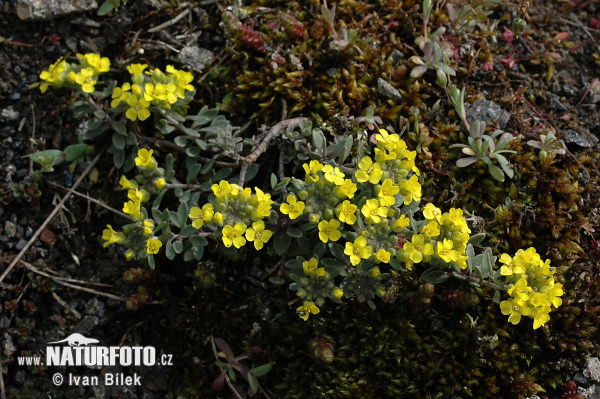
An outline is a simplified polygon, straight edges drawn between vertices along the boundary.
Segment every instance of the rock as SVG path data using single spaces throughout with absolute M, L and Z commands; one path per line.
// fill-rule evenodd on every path
M 191 69 L 199 73 L 203 71 L 207 65 L 213 62 L 215 56 L 212 52 L 206 49 L 195 46 L 185 46 L 177 56 L 178 61 L 185 65 L 189 66 Z
M 5 222 L 4 229 L 4 233 L 7 237 L 11 238 L 15 237 L 16 233 L 16 224 L 8 220 Z
M 98 317 L 86 315 L 76 326 L 74 330 L 82 334 L 84 334 L 88 333 L 92 330 L 99 325 L 99 321 Z
M 388 82 L 381 78 L 378 78 L 377 83 L 377 87 L 379 94 L 386 98 L 391 99 L 395 101 L 399 101 L 403 98 L 399 91 L 395 88 Z
M 96 298 L 93 298 L 88 301 L 85 306 L 85 310 L 86 314 L 98 317 L 98 318 L 102 318 L 104 316 L 105 312 L 105 304 Z
M 477 120 L 484 121 L 488 123 L 495 121 L 499 123 L 500 128 L 504 129 L 510 117 L 509 113 L 503 110 L 494 102 L 483 99 L 478 99 L 471 105 L 466 107 L 466 116 L 469 123 Z
M 14 382 L 19 385 L 23 385 L 25 381 L 26 374 L 26 370 L 23 369 L 16 372 L 13 378 Z
M 404 58 L 404 54 L 399 50 L 398 49 L 394 49 L 390 54 L 389 56 L 394 64 L 399 64 L 402 60 Z
M 583 384 L 587 383 L 588 380 L 587 379 L 581 372 L 577 372 L 573 377 L 573 381 L 574 380 L 578 383 Z
M 597 382 L 600 382 L 600 360 L 596 357 L 588 357 L 587 359 L 586 357 L 586 362 L 585 373 L 588 377 L 590 379 Z
M 98 3 L 94 0 L 18 0 L 16 7 L 16 12 L 18 17 L 22 20 L 45 20 L 59 17 L 73 13 L 90 11 L 98 9 Z
M 13 107 L 9 106 L 9 107 L 5 108 L 0 111 L 0 120 L 5 121 L 14 121 L 18 119 L 19 117 L 19 112 L 15 111 Z
M 2 345 L 2 352 L 5 356 L 5 357 L 9 358 L 16 352 L 17 348 L 13 341 L 12 336 L 6 332 L 4 332 L 3 337 L 4 341 Z
M 580 133 L 572 129 L 567 129 L 564 136 L 564 140 L 566 143 L 575 144 L 581 147 L 585 148 L 589 148 L 598 144 L 599 139 L 586 131 L 582 130 Z
M 24 248 L 27 243 L 27 241 L 28 240 L 20 239 L 16 245 L 16 249 L 20 251 L 20 250 Z

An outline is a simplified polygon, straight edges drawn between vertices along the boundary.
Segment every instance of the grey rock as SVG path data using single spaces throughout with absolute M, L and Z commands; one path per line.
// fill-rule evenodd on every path
M 565 131 L 564 140 L 565 142 L 571 144 L 575 144 L 581 147 L 585 148 L 589 148 L 598 144 L 599 139 L 588 132 L 583 130 L 580 133 L 572 129 L 568 129 Z
M 573 380 L 574 380 L 578 383 L 583 384 L 587 383 L 588 379 L 580 372 L 578 372 L 573 376 Z
M 388 82 L 381 78 L 378 78 L 377 83 L 378 92 L 384 97 L 395 101 L 399 101 L 403 98 L 399 91 L 395 88 Z
M 9 107 L 5 108 L 0 111 L 0 120 L 5 121 L 14 121 L 18 119 L 19 117 L 19 112 L 15 111 L 13 107 L 9 106 Z
M 99 325 L 99 321 L 98 317 L 86 315 L 76 326 L 74 330 L 82 334 L 84 334 L 88 333 L 92 330 Z
M 13 378 L 14 382 L 19 385 L 23 385 L 25 381 L 26 374 L 26 370 L 23 369 L 16 372 Z
M 589 357 L 587 358 L 586 359 L 586 365 L 585 369 L 587 372 L 589 380 L 590 379 L 597 382 L 600 382 L 600 360 L 596 357 Z
M 27 243 L 27 240 L 21 239 L 20 239 L 16 245 L 16 249 L 19 250 L 23 249 Z
M 94 299 L 90 299 L 86 304 L 86 307 L 85 312 L 89 315 L 95 316 L 99 318 L 103 317 L 105 313 L 105 304 L 96 298 L 92 298 Z
M 74 13 L 95 10 L 99 7 L 95 0 L 19 0 L 16 5 L 16 12 L 18 17 L 22 20 L 45 20 L 55 18 Z
M 6 332 L 4 332 L 3 337 L 4 341 L 2 345 L 2 350 L 5 356 L 10 358 L 12 354 L 16 352 L 17 348 L 13 341 L 12 336 Z
M 4 233 L 7 237 L 11 238 L 15 237 L 16 233 L 16 224 L 8 220 L 5 222 L 4 229 Z
M 484 121 L 488 123 L 495 121 L 499 123 L 500 128 L 504 129 L 510 117 L 508 112 L 503 110 L 500 106 L 493 102 L 485 99 L 479 99 L 469 106 L 467 104 L 465 112 L 468 122 L 471 123 L 477 120 Z
M 215 56 L 212 52 L 206 49 L 196 46 L 185 46 L 177 56 L 178 61 L 185 65 L 189 66 L 191 69 L 199 73 L 203 71 L 207 65 L 213 62 Z
M 390 54 L 389 56 L 394 64 L 399 64 L 402 60 L 404 58 L 404 54 L 399 50 L 398 49 L 394 49 Z

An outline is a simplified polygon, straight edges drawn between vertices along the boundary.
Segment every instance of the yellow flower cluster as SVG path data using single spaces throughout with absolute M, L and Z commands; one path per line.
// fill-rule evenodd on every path
M 411 241 L 405 243 L 402 250 L 398 252 L 398 261 L 404 261 L 408 269 L 412 269 L 414 263 L 429 262 L 433 258 L 449 264 L 457 264 L 462 270 L 467 267 L 466 247 L 469 240 L 471 231 L 466 222 L 461 209 L 451 208 L 448 212 L 444 213 L 434 205 L 428 202 L 422 210 L 426 223 L 411 237 Z
M 50 85 L 57 88 L 61 87 L 66 83 L 74 87 L 81 88 L 82 92 L 89 93 L 94 92 L 99 74 L 109 71 L 110 67 L 110 62 L 108 58 L 102 57 L 98 54 L 94 53 L 86 54 L 75 54 L 79 60 L 79 65 L 69 63 L 62 58 L 58 60 L 46 71 L 41 72 L 40 77 L 44 82 L 40 85 L 40 89 L 43 94 Z
M 131 64 L 127 68 L 131 76 L 131 82 L 127 82 L 120 86 L 113 89 L 111 105 L 112 109 L 118 107 L 121 103 L 125 103 L 127 107 L 125 114 L 127 118 L 133 121 L 139 120 L 142 121 L 146 120 L 151 114 L 149 107 L 153 105 L 163 109 L 169 109 L 179 101 L 185 99 L 186 92 L 191 92 L 195 90 L 191 83 L 193 80 L 193 75 L 189 72 L 179 70 L 168 64 L 166 70 L 166 74 L 159 69 L 154 69 L 146 72 L 147 64 Z
M 562 284 L 555 282 L 554 276 L 555 270 L 550 267 L 550 260 L 543 260 L 532 246 L 526 250 L 521 249 L 512 257 L 507 254 L 502 254 L 500 260 L 503 265 L 500 270 L 501 275 L 506 276 L 509 287 L 507 291 L 511 298 L 500 303 L 501 313 L 509 316 L 508 321 L 517 325 L 523 315 L 533 319 L 533 330 L 541 327 L 550 319 L 549 314 L 553 307 L 558 308 L 562 303 L 561 297 L 563 293 Z
M 162 189 L 166 183 L 162 175 L 164 171 L 157 167 L 157 162 L 153 156 L 153 150 L 142 149 L 138 150 L 135 163 L 141 173 L 136 176 L 136 180 L 129 180 L 124 175 L 120 178 L 119 183 L 122 189 L 127 190 L 128 201 L 124 202 L 123 212 L 129 215 L 134 223 L 124 226 L 124 232 L 115 232 L 109 224 L 103 232 L 104 246 L 116 243 L 124 244 L 129 247 L 125 254 L 128 260 L 132 258 L 138 254 L 157 254 L 162 246 L 162 242 L 154 236 L 155 225 L 153 220 L 144 218 L 146 214 L 141 205 L 150 199 L 150 192 L 142 187 L 146 187 L 151 190 Z
M 227 247 L 233 246 L 238 249 L 245 245 L 247 241 L 253 242 L 255 249 L 260 250 L 269 240 L 272 236 L 272 232 L 267 229 L 263 220 L 269 216 L 273 202 L 269 194 L 265 194 L 261 189 L 255 188 L 253 194 L 251 188 L 243 188 L 238 185 L 223 180 L 211 187 L 215 197 L 213 202 L 205 204 L 201 207 L 192 207 L 188 216 L 193 220 L 192 226 L 199 230 L 205 223 L 223 226 L 221 231 L 223 244 Z
M 302 319 L 306 321 L 310 314 L 316 314 L 320 312 L 318 307 L 323 305 L 327 296 L 335 302 L 341 302 L 340 300 L 344 295 L 344 291 L 340 288 L 334 285 L 329 275 L 324 267 L 320 267 L 317 258 L 313 257 L 311 259 L 302 263 L 303 276 L 295 275 L 291 277 L 297 282 L 292 284 L 297 291 L 297 296 L 303 299 L 304 305 L 297 309 L 297 313 Z

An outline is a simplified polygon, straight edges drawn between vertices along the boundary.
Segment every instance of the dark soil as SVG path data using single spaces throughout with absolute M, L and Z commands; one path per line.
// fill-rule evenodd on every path
M 337 337 L 341 352 L 351 358 L 351 349 L 343 349 L 343 341 L 363 345 L 362 339 L 353 340 L 349 326 L 317 325 L 300 324 L 287 302 L 294 298 L 285 285 L 273 289 L 262 268 L 264 260 L 249 255 L 226 273 L 223 266 L 233 261 L 212 248 L 210 257 L 200 265 L 186 265 L 181 261 L 159 261 L 155 271 L 146 271 L 143 279 L 128 284 L 122 275 L 133 266 L 124 260 L 122 248 L 102 248 L 101 234 L 105 224 L 120 224 L 117 215 L 74 194 L 22 258 L 44 273 L 88 282 L 108 284 L 84 286 L 124 299 L 120 300 L 63 286 L 19 264 L 0 285 L 0 355 L 7 398 L 127 398 L 202 397 L 197 395 L 215 395 L 210 388 L 217 373 L 209 337 L 226 337 L 237 353 L 259 344 L 264 353 L 252 356 L 257 365 L 273 361 L 281 368 L 265 377 L 271 398 L 296 397 L 286 390 L 294 376 L 282 374 L 286 363 L 294 361 L 324 373 L 327 367 L 305 354 L 307 344 L 291 342 L 290 334 L 311 338 L 320 334 Z M 70 92 L 57 90 L 42 95 L 38 89 L 30 89 L 42 70 L 67 53 L 96 51 L 116 62 L 142 61 L 163 64 L 170 56 L 168 48 L 157 48 L 140 55 L 140 42 L 150 37 L 145 31 L 179 14 L 173 9 L 156 10 L 139 2 L 131 2 L 109 17 L 99 17 L 92 13 L 72 15 L 41 22 L 18 21 L 11 1 L 0 1 L 0 122 L 0 252 L 0 272 L 21 250 L 66 192 L 62 187 L 70 187 L 88 164 L 71 171 L 64 163 L 37 184 L 32 181 L 32 166 L 27 155 L 38 150 L 65 147 L 76 142 L 83 124 L 68 111 Z M 593 2 L 583 2 L 564 11 L 559 4 L 537 4 L 531 12 L 541 51 L 550 51 L 553 34 L 567 31 L 575 47 L 557 63 L 550 83 L 546 82 L 547 64 L 533 65 L 525 59 L 537 51 L 534 43 L 515 41 L 513 49 L 493 54 L 494 72 L 476 72 L 468 83 L 470 89 L 501 105 L 511 115 L 506 131 L 521 132 L 524 142 L 537 137 L 532 131 L 541 124 L 550 123 L 562 133 L 573 158 L 597 157 L 600 120 L 593 93 L 585 93 L 593 79 L 599 76 L 598 57 L 599 30 L 588 26 L 591 18 L 600 17 L 598 6 Z M 44 355 L 47 342 L 60 340 L 75 332 L 98 339 L 104 345 L 126 344 L 155 347 L 159 353 L 173 354 L 173 366 L 91 370 L 18 366 L 17 356 Z M 91 178 L 86 178 L 76 190 L 118 208 L 123 198 L 116 188 L 120 175 L 107 155 L 99 160 Z M 58 372 L 93 376 L 111 372 L 138 373 L 143 381 L 142 387 L 56 387 L 52 382 L 53 373 Z M 195 19 L 202 13 L 208 29 L 199 36 L 198 45 L 210 48 L 216 54 L 225 49 L 225 34 L 219 26 L 220 9 L 210 4 L 203 14 L 199 5 L 194 10 Z M 590 256 L 579 263 L 572 279 L 598 262 L 598 253 L 591 250 L 591 233 L 597 225 L 598 188 L 587 190 L 580 208 L 591 216 L 588 235 L 579 243 Z M 323 319 L 340 315 L 376 327 L 396 308 L 382 303 L 380 316 L 346 306 L 324 312 Z M 132 311 L 132 295 L 142 292 L 150 293 L 150 303 Z M 203 101 L 214 106 L 224 93 L 206 83 L 208 91 Z M 519 87 L 528 88 L 527 104 L 505 96 L 511 87 L 516 92 Z M 572 376 L 585 359 L 567 359 L 562 378 Z M 509 68 L 500 60 L 511 52 L 525 67 Z M 444 172 L 421 156 L 420 167 L 432 174 Z M 25 192 L 17 199 L 9 184 L 22 182 Z M 599 171 L 589 166 L 587 179 Z M 416 325 L 425 333 L 432 325 Z M 278 377 L 288 383 L 277 389 Z M 291 353 L 291 348 L 303 348 L 303 353 Z M 440 182 L 440 191 L 452 188 Z M 233 397 L 225 389 L 220 397 Z M 155 39 L 168 42 L 168 38 L 158 35 Z M 599 345 L 596 333 L 591 340 Z M 333 394 L 327 397 L 353 397 Z M 368 391 L 368 384 L 359 388 Z

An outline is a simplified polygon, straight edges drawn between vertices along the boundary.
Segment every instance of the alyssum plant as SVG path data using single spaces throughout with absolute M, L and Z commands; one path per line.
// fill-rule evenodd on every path
M 239 131 L 206 107 L 196 116 L 185 116 L 186 106 L 194 92 L 191 74 L 168 66 L 167 73 L 139 64 L 129 65 L 131 81 L 118 86 L 112 81 L 103 92 L 97 93 L 98 75 L 108 71 L 108 60 L 94 54 L 77 55 L 79 66 L 61 59 L 40 76 L 45 81 L 40 88 L 67 86 L 78 90 L 84 100 L 75 102 L 74 111 L 93 116 L 88 123 L 88 138 L 112 131 L 112 152 L 116 165 L 130 171 L 135 165 L 138 173 L 132 177 L 122 176 L 119 183 L 128 194 L 122 210 L 132 220 L 118 231 L 109 225 L 103 232 L 104 245 L 119 244 L 126 247 L 125 255 L 128 260 L 145 260 L 153 268 L 156 256 L 162 249 L 169 260 L 182 252 L 185 260 L 201 259 L 209 238 L 215 238 L 231 251 L 250 245 L 257 249 L 290 256 L 285 265 L 292 283 L 290 287 L 303 302 L 296 310 L 302 320 L 318 314 L 327 301 L 357 300 L 375 309 L 375 298 L 386 296 L 386 278 L 395 273 L 419 273 L 421 282 L 439 284 L 451 277 L 494 290 L 494 300 L 511 323 L 518 324 L 522 316 L 532 317 L 534 330 L 545 324 L 552 309 L 561 305 L 562 286 L 554 280 L 555 269 L 532 248 L 518 250 L 513 256 L 502 254 L 499 269 L 489 248 L 476 256 L 474 246 L 483 240 L 484 234 L 472 235 L 461 209 L 451 208 L 444 212 L 434 204 L 421 205 L 421 186 L 415 160 L 416 155 L 399 136 L 380 128 L 373 154 L 367 154 L 362 146 L 357 157 L 344 164 L 354 145 L 349 136 L 328 147 L 322 130 L 301 127 L 302 134 L 293 133 L 294 127 L 307 119 L 298 117 L 296 123 L 289 123 L 284 137 L 305 141 L 313 159 L 302 164 L 304 178 L 286 178 L 279 182 L 273 174 L 271 181 L 274 196 L 284 193 L 279 204 L 265 188 L 243 186 L 257 168 L 252 165 L 273 136 L 268 135 L 260 142 L 239 137 Z M 166 155 L 164 168 L 160 168 L 152 149 L 137 147 L 140 141 L 157 141 L 141 135 L 140 123 L 152 117 L 161 144 L 186 155 L 187 181 L 193 181 L 201 172 L 202 184 L 182 184 L 176 178 L 173 154 Z M 176 210 L 160 209 L 163 197 L 172 189 L 180 202 Z M 241 168 L 238 178 L 226 180 L 234 166 Z M 162 138 L 175 131 L 182 133 L 171 142 Z M 125 147 L 132 147 L 129 166 L 125 160 Z M 245 146 L 255 151 L 245 158 L 240 155 Z M 509 299 L 500 302 L 502 290 L 508 293 Z M 110 109 L 100 104 L 111 97 Z M 224 162 L 218 157 L 227 157 L 233 162 Z

